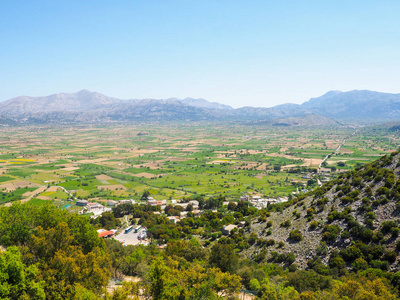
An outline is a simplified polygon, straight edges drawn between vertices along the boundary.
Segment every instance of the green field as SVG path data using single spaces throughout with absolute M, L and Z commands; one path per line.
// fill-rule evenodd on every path
M 66 199 L 71 197 L 63 191 L 51 192 L 46 189 L 55 186 L 63 187 L 76 197 L 92 200 L 129 199 L 139 199 L 146 190 L 156 199 L 177 199 L 194 195 L 214 196 L 221 195 L 228 199 L 236 199 L 244 194 L 272 197 L 288 196 L 316 186 L 316 180 L 328 180 L 341 172 L 372 161 L 398 148 L 400 139 L 396 133 L 390 133 L 383 127 L 371 127 L 281 128 L 263 125 L 209 124 L 191 124 L 146 125 L 143 126 L 128 125 L 78 127 L 8 128 L 1 131 L 8 138 L 0 140 L 2 151 L 0 158 L 0 187 L 3 191 L 2 202 L 13 201 L 22 197 L 16 192 L 18 187 L 29 188 L 44 186 L 44 190 L 36 196 L 43 200 Z M 325 174 L 316 174 L 319 164 L 327 155 L 331 155 L 323 165 Z M 340 150 L 335 152 L 340 144 Z

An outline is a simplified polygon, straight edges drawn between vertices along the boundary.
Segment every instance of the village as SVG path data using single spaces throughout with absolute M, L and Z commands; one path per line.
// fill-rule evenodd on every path
M 182 207 L 183 210 L 179 212 L 179 216 L 167 216 L 167 218 L 174 225 L 182 219 L 186 218 L 189 212 L 195 217 L 199 217 L 205 210 L 200 209 L 199 201 L 195 200 L 190 200 L 187 202 L 177 202 L 179 201 L 174 199 L 168 200 L 156 200 L 150 196 L 146 201 L 136 201 L 132 199 L 115 201 L 111 200 L 107 202 L 106 206 L 97 202 L 89 202 L 86 200 L 77 200 L 75 205 L 83 208 L 78 213 L 82 215 L 89 213 L 91 218 L 97 218 L 105 212 L 111 212 L 113 207 L 126 203 L 144 205 L 157 206 L 158 209 L 153 212 L 155 214 L 163 214 L 167 215 L 166 211 L 167 205 Z M 130 245 L 147 245 L 151 242 L 147 235 L 147 228 L 137 225 L 135 226 L 125 222 L 121 228 L 108 230 L 102 228 L 97 230 L 98 236 L 105 239 L 112 238 L 120 242 L 125 246 Z M 263 198 L 260 196 L 253 196 L 245 195 L 240 197 L 239 201 L 245 201 L 251 203 L 255 208 L 260 209 L 264 208 L 271 204 L 280 203 L 288 202 L 288 197 L 280 197 L 276 199 L 272 198 Z M 236 225 L 230 224 L 223 227 L 222 231 L 222 235 L 228 236 L 233 229 L 244 227 L 244 221 Z M 223 205 L 228 206 L 229 202 L 224 200 Z M 213 212 L 217 212 L 217 210 L 212 210 Z

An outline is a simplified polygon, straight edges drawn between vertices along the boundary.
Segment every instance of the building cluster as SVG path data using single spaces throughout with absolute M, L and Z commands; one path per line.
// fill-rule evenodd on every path
M 111 208 L 105 206 L 99 203 L 95 202 L 89 202 L 86 200 L 78 200 L 76 203 L 77 206 L 83 207 L 83 208 L 80 212 L 79 210 L 79 214 L 82 214 L 93 213 L 93 217 L 95 218 L 102 214 L 102 213 L 107 211 L 111 211 Z
M 78 213 L 81 214 L 93 213 L 93 217 L 95 218 L 102 214 L 103 212 L 112 210 L 112 207 L 114 207 L 120 204 L 126 203 L 130 203 L 134 204 L 135 202 L 136 201 L 131 199 L 127 200 L 118 200 L 120 201 L 111 200 L 107 201 L 107 207 L 104 205 L 100 203 L 96 202 L 88 202 L 90 201 L 80 199 L 76 201 L 76 206 L 79 206 L 84 208 Z
M 186 218 L 189 212 L 195 216 L 200 216 L 202 212 L 199 205 L 199 201 L 195 200 L 191 200 L 188 202 L 181 203 L 176 200 L 157 200 L 151 197 L 149 197 L 145 203 L 152 206 L 159 206 L 161 211 L 155 211 L 154 214 L 160 214 L 165 211 L 165 208 L 169 205 L 178 206 L 183 208 L 179 216 L 166 216 L 171 223 L 175 224 L 184 218 Z M 136 204 L 134 200 L 123 200 L 115 201 L 111 200 L 107 202 L 107 207 L 99 203 L 94 203 L 83 200 L 77 200 L 76 205 L 85 208 L 78 213 L 88 213 L 92 212 L 96 215 L 100 215 L 105 211 L 110 211 L 112 206 L 113 207 L 121 204 L 128 203 Z M 270 198 L 263 198 L 260 196 L 253 196 L 245 195 L 240 197 L 240 200 L 249 202 L 256 208 L 261 209 L 273 203 L 282 203 L 288 201 L 288 197 Z M 132 231 L 135 233 L 134 243 L 147 243 L 147 229 L 140 226 L 140 225 L 135 228 L 131 226 L 126 229 L 124 233 L 125 235 Z M 244 221 L 236 225 L 230 224 L 223 227 L 222 234 L 226 236 L 230 235 L 234 231 L 239 229 L 245 225 Z M 110 230 L 100 229 L 98 232 L 99 237 L 106 238 L 113 238 L 117 230 Z M 120 233 L 123 237 L 115 236 L 116 239 L 121 241 L 124 244 L 128 244 L 127 237 Z M 229 201 L 224 201 L 223 205 L 228 205 Z M 188 208 L 190 204 L 191 208 L 189 210 Z M 142 201 L 141 204 L 145 204 Z
M 263 198 L 260 196 L 253 196 L 250 198 L 251 197 L 247 195 L 245 196 L 241 196 L 240 200 L 248 201 L 253 204 L 253 206 L 259 209 L 265 208 L 266 207 L 270 204 L 283 203 L 288 201 L 288 197 L 268 198 Z

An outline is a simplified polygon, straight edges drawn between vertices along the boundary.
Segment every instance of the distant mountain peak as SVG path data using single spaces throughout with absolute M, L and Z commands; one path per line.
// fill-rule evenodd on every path
M 20 115 L 36 113 L 42 113 L 60 111 L 86 111 L 95 109 L 101 106 L 120 102 L 121 100 L 86 90 L 82 90 L 74 93 L 60 93 L 39 97 L 33 97 L 23 96 L 14 98 L 0 103 L 0 112 L 2 112 L 11 115 Z
M 302 107 L 309 110 L 314 113 L 336 119 L 369 120 L 367 121 L 400 120 L 400 94 L 383 93 L 369 90 L 353 90 L 345 92 L 337 91 L 331 91 L 317 98 L 312 98 L 308 101 L 303 103 Z
M 20 96 L 0 103 L 0 115 L 14 119 L 17 123 L 21 120 L 32 120 L 31 122 L 38 122 L 53 123 L 84 122 L 89 123 L 115 121 L 170 121 L 177 120 L 181 121 L 220 120 L 255 122 L 268 122 L 279 118 L 282 124 L 325 124 L 332 123 L 332 120 L 326 120 L 309 114 L 318 115 L 337 120 L 345 120 L 390 121 L 400 120 L 400 94 L 381 93 L 367 90 L 355 90 L 346 92 L 338 91 L 330 91 L 317 98 L 312 98 L 301 105 L 288 103 L 269 108 L 248 106 L 236 109 L 228 105 L 208 101 L 202 98 L 192 98 L 188 97 L 183 99 L 171 98 L 163 100 L 151 99 L 137 99 L 123 100 L 111 97 L 84 89 L 74 93 L 62 93 L 41 97 Z M 302 117 L 306 115 L 311 115 L 301 119 L 284 119 Z
M 186 105 L 190 105 L 191 106 L 204 108 L 213 109 L 233 109 L 231 106 L 222 104 L 215 102 L 210 102 L 202 98 L 195 99 L 193 98 L 186 98 L 182 100 L 179 100 Z
M 85 89 L 83 89 L 79 91 L 74 94 L 90 94 L 95 93 L 97 92 L 92 92 L 92 91 Z

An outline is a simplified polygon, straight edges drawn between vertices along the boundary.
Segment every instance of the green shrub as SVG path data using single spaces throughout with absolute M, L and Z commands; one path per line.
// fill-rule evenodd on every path
M 310 223 L 310 229 L 313 230 L 314 230 L 318 227 L 319 223 L 316 221 L 314 221 Z
M 297 270 L 297 265 L 293 263 L 293 264 L 290 265 L 288 269 L 290 273 L 291 272 L 296 272 Z
M 289 265 L 294 263 L 296 259 L 295 255 L 291 252 L 290 252 L 286 255 L 285 262 L 289 264 Z
M 303 240 L 303 236 L 301 232 L 298 230 L 292 230 L 289 235 L 289 239 L 294 242 L 298 242 L 302 240 Z
M 341 228 L 337 225 L 327 225 L 324 227 L 323 234 L 323 240 L 333 243 L 337 238 L 341 231 Z
M 364 270 L 368 268 L 368 263 L 362 258 L 357 258 L 352 264 L 353 267 L 355 271 Z
M 269 239 L 266 243 L 267 246 L 271 246 L 275 244 L 275 240 L 271 239 Z
M 393 237 L 394 239 L 398 237 L 400 232 L 400 229 L 398 227 L 395 227 L 391 228 L 392 239 Z
M 255 278 L 254 278 L 250 280 L 249 286 L 250 290 L 255 291 L 259 290 L 260 289 L 260 285 L 259 281 Z

